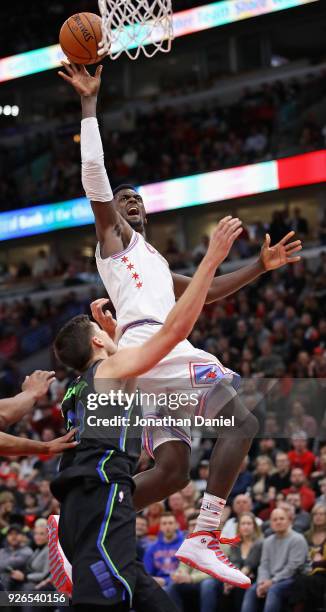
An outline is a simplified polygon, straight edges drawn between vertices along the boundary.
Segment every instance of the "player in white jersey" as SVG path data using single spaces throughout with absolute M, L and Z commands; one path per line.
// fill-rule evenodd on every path
M 114 305 L 122 335 L 119 346 L 130 346 L 145 342 L 164 321 L 176 298 L 180 297 L 190 282 L 189 278 L 171 273 L 164 259 L 145 239 L 146 213 L 142 198 L 131 185 L 121 185 L 113 195 L 105 169 L 103 150 L 96 117 L 96 105 L 102 68 L 98 67 L 93 78 L 84 68 L 65 64 L 66 72 L 60 75 L 74 87 L 81 97 L 82 111 L 81 142 L 83 186 L 94 211 L 98 244 L 96 255 L 99 272 Z M 195 532 L 184 542 L 176 556 L 183 561 L 215 577 L 244 588 L 250 586 L 250 580 L 233 567 L 220 548 L 221 538 L 218 530 L 222 511 L 257 429 L 257 419 L 241 403 L 234 389 L 238 376 L 226 368 L 212 355 L 194 348 L 188 341 L 183 341 L 162 362 L 139 381 L 140 387 L 159 393 L 161 389 L 172 391 L 177 379 L 189 389 L 200 388 L 209 391 L 201 408 L 213 413 L 219 411 L 225 417 L 234 416 L 236 426 L 233 436 L 221 436 L 216 443 L 211 456 L 208 482 Z M 189 477 L 190 436 L 184 429 L 160 429 L 156 427 L 147 433 L 146 447 L 155 460 L 154 468 L 136 476 L 134 500 L 136 509 L 140 509 L 181 489 L 187 484 Z M 270 239 L 267 235 L 259 258 L 255 263 L 230 274 L 215 278 L 208 296 L 208 302 L 226 297 L 252 281 L 265 271 L 278 268 L 286 263 L 298 261 L 299 257 L 294 255 L 301 247 L 300 241 L 289 243 L 294 233 L 290 232 L 274 247 L 270 247 Z

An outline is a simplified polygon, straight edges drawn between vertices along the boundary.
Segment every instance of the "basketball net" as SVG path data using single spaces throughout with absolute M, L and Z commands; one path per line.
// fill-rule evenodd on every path
M 124 51 L 132 61 L 138 58 L 142 51 L 146 57 L 152 57 L 158 52 L 170 52 L 173 36 L 173 25 L 172 0 L 99 0 L 99 7 L 102 18 L 102 27 L 104 48 L 112 60 L 118 59 Z

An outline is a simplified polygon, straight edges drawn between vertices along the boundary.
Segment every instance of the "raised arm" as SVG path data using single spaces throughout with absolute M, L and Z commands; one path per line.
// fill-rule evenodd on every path
M 148 371 L 172 350 L 175 346 L 189 335 L 203 307 L 207 293 L 215 273 L 216 268 L 227 256 L 233 243 L 242 231 L 241 221 L 227 217 L 219 223 L 212 236 L 208 250 L 186 290 L 172 310 L 159 332 L 155 334 L 145 343 L 138 347 L 122 349 L 100 365 L 97 371 L 99 377 L 115 378 L 128 378 L 138 376 Z
M 82 182 L 87 197 L 90 201 L 95 218 L 96 232 L 103 259 L 122 250 L 128 246 L 132 233 L 131 227 L 116 210 L 113 200 L 113 194 L 104 164 L 104 153 L 97 118 L 97 98 L 101 82 L 102 66 L 98 66 L 94 76 L 91 76 L 83 65 L 68 64 L 67 62 L 62 62 L 66 72 L 60 71 L 59 75 L 74 88 L 80 96 L 82 112 L 81 135 Z
M 24 416 L 30 412 L 37 400 L 46 394 L 51 383 L 55 377 L 55 372 L 43 371 L 35 371 L 31 376 L 27 376 L 22 386 L 22 392 L 11 398 L 0 399 L 0 431 L 19 421 Z
M 257 279 L 262 273 L 281 267 L 286 264 L 291 263 L 295 263 L 300 260 L 300 256 L 292 256 L 303 248 L 300 240 L 289 242 L 295 232 L 291 231 L 279 243 L 274 246 L 270 245 L 270 236 L 267 234 L 258 259 L 253 263 L 243 267 L 238 270 L 231 273 L 222 275 L 213 279 L 207 295 L 205 303 L 209 303 L 223 299 L 239 290 L 243 287 Z M 172 273 L 175 294 L 178 299 L 190 284 L 191 278 L 178 274 Z

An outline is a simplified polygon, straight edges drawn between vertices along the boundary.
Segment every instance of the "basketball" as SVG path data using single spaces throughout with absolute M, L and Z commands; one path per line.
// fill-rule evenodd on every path
M 67 58 L 72 62 L 78 64 L 94 64 L 98 62 L 103 58 L 97 54 L 98 45 L 102 38 L 101 18 L 97 14 L 86 12 L 75 14 L 68 18 L 61 27 L 59 38 L 60 45 Z

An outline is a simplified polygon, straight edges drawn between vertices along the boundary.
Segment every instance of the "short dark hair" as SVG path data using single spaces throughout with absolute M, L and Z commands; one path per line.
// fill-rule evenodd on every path
M 54 351 L 61 363 L 80 372 L 86 369 L 92 357 L 92 347 L 91 343 L 92 331 L 92 325 L 88 315 L 83 314 L 74 317 L 63 326 L 56 336 L 54 343 Z
M 113 190 L 113 195 L 116 196 L 118 192 L 129 189 L 134 191 L 137 192 L 137 191 L 136 187 L 130 184 L 122 184 L 118 186 Z
M 173 517 L 176 521 L 175 516 L 172 512 L 168 511 L 165 511 L 161 514 L 160 519 L 167 517 Z

